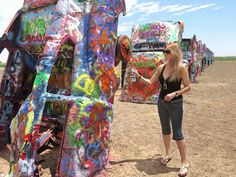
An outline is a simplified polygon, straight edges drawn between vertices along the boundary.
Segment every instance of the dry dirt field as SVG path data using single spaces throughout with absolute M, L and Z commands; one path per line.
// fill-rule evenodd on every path
M 192 84 L 192 91 L 184 96 L 184 122 L 183 127 L 188 150 L 188 159 L 191 165 L 188 177 L 236 177 L 236 80 L 236 61 L 217 61 L 203 72 L 197 79 L 197 83 Z M 144 104 L 137 104 L 119 101 L 121 90 L 119 89 L 116 93 L 114 109 L 114 119 L 112 133 L 111 154 L 110 167 L 106 170 L 105 175 L 109 177 L 144 177 L 148 176 L 157 177 L 176 177 L 179 170 L 180 158 L 174 140 L 171 147 L 172 159 L 167 167 L 160 167 L 159 160 L 164 151 L 159 120 L 156 105 Z M 0 177 L 7 173 L 8 169 L 8 160 L 9 152 L 7 148 L 0 149 Z M 43 165 L 44 171 L 43 176 L 48 177 L 55 169 L 55 162 L 49 162 Z M 46 153 L 55 157 L 51 150 Z M 45 154 L 41 158 L 45 158 L 49 155 Z

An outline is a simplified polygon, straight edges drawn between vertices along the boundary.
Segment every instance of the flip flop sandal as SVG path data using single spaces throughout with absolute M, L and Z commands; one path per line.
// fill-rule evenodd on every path
M 180 177 L 183 177 L 187 176 L 188 170 L 189 168 L 189 164 L 186 164 L 184 165 L 181 166 L 178 176 Z
M 163 166 L 166 166 L 168 162 L 172 159 L 170 156 L 167 156 L 165 157 L 160 160 L 160 164 Z

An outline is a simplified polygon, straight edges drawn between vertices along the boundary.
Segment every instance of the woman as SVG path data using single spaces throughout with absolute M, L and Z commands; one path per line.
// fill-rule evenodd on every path
M 139 80 L 144 82 L 148 84 L 152 84 L 159 79 L 161 85 L 161 89 L 158 102 L 158 111 L 160 119 L 162 130 L 164 144 L 166 153 L 164 157 L 160 160 L 161 165 L 165 166 L 171 160 L 170 151 L 171 132 L 170 123 L 172 124 L 173 137 L 172 138 L 176 141 L 178 149 L 180 153 L 181 159 L 181 167 L 179 172 L 179 176 L 186 176 L 188 171 L 189 165 L 186 158 L 186 145 L 182 131 L 183 106 L 183 99 L 182 95 L 191 90 L 189 78 L 187 69 L 182 63 L 182 53 L 180 48 L 177 43 L 173 43 L 166 46 L 165 50 L 163 52 L 166 59 L 166 63 L 158 67 L 157 70 L 151 79 L 147 79 L 139 75 L 139 74 L 136 70 L 136 76 Z M 181 88 L 181 83 L 184 85 Z

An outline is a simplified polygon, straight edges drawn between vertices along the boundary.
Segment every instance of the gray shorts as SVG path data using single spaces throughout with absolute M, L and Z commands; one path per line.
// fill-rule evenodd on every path
M 167 102 L 160 98 L 158 100 L 158 111 L 160 119 L 162 130 L 163 135 L 167 135 L 171 134 L 171 131 L 170 122 L 172 126 L 173 135 L 173 139 L 176 140 L 180 140 L 184 139 L 184 137 L 182 133 L 182 128 L 183 110 L 183 99 L 174 100 L 170 102 Z

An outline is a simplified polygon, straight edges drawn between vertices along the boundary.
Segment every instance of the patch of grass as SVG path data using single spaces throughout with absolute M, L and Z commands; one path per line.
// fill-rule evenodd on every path
M 5 63 L 0 63 L 0 68 L 1 68 L 5 67 Z
M 223 57 L 215 57 L 213 58 L 217 61 L 236 61 L 236 56 L 227 56 Z

